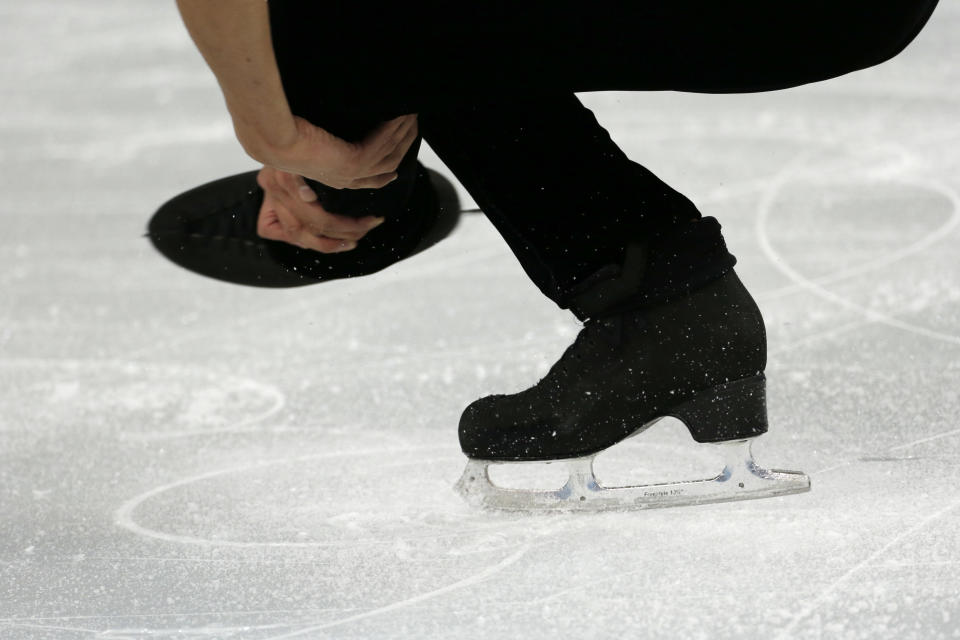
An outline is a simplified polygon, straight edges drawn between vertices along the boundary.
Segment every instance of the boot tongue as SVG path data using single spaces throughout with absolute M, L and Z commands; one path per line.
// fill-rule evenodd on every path
M 569 308 L 581 319 L 592 318 L 600 318 L 619 312 L 622 306 L 639 292 L 648 261 L 648 245 L 632 242 L 626 249 L 622 266 L 613 264 L 605 266 L 580 283 L 573 293 L 573 301 Z
M 677 227 L 659 231 L 642 240 L 628 243 L 620 262 L 603 267 L 578 284 L 564 299 L 568 307 L 581 319 L 602 317 L 657 305 L 685 296 L 721 277 L 732 269 L 737 260 L 727 251 L 719 223 L 712 217 L 698 219 Z

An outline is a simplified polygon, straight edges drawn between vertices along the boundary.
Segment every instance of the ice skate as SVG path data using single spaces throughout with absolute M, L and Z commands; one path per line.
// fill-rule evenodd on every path
M 554 491 L 533 491 L 504 488 L 497 485 L 490 478 L 489 469 L 492 464 L 522 464 L 524 463 L 470 458 L 456 488 L 468 503 L 478 507 L 511 511 L 590 511 L 646 509 L 754 499 L 805 492 L 810 489 L 810 478 L 801 472 L 763 469 L 754 461 L 751 449 L 755 437 L 741 440 L 732 440 L 709 445 L 716 448 L 720 471 L 715 477 L 683 481 L 610 487 L 603 485 L 594 474 L 594 460 L 600 452 L 582 457 L 552 461 L 566 466 L 569 472 L 567 483 Z M 655 419 L 629 436 L 638 435 L 654 424 Z
M 652 308 L 618 312 L 589 319 L 574 343 L 536 386 L 516 394 L 484 397 L 469 406 L 461 418 L 459 434 L 462 448 L 469 460 L 456 488 L 468 502 L 481 507 L 529 511 L 640 509 L 760 498 L 809 491 L 809 477 L 799 472 L 767 470 L 753 462 L 751 442 L 767 431 L 764 370 L 766 362 L 765 331 L 758 307 L 733 271 L 692 294 Z M 714 477 L 640 486 L 607 487 L 593 473 L 594 457 L 624 439 L 640 434 L 665 416 L 681 420 L 695 441 L 715 447 L 721 461 Z M 567 484 L 550 491 L 531 491 L 501 488 L 490 481 L 490 465 L 552 461 L 569 467 Z
M 461 211 L 457 194 L 452 184 L 440 174 L 419 165 L 413 193 L 403 211 L 366 235 L 354 250 L 342 253 L 327 254 L 260 237 L 255 229 L 264 193 L 256 182 L 257 171 L 252 171 L 220 179 L 192 189 L 168 201 L 154 214 L 149 223 L 147 236 L 159 252 L 178 265 L 199 274 L 224 281 L 251 286 L 277 288 L 304 286 L 324 281 L 371 274 L 426 249 L 449 235 L 457 225 Z

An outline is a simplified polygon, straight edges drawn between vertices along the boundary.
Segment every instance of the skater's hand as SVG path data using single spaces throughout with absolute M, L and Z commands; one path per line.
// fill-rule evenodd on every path
M 383 123 L 358 142 L 348 142 L 293 114 L 285 94 L 273 48 L 268 5 L 261 0 L 177 0 L 177 4 L 189 32 L 218 80 L 239 141 L 249 155 L 266 166 L 310 178 L 336 189 L 381 188 L 396 178 L 399 164 L 418 136 L 417 119 L 415 114 L 401 116 Z
M 257 182 L 264 191 L 264 198 L 258 218 L 257 233 L 263 238 L 280 241 L 324 253 L 337 253 L 352 250 L 357 246 L 357 242 L 371 230 L 383 222 L 384 218 L 370 216 L 359 218 L 337 215 L 326 211 L 317 200 L 316 196 L 300 176 L 265 166 L 258 174 Z
M 260 135 L 244 132 L 244 125 L 235 119 L 235 128 L 239 140 L 250 155 L 264 164 L 286 172 L 307 177 L 337 189 L 381 188 L 397 178 L 397 168 L 419 134 L 416 113 L 398 117 L 383 123 L 367 135 L 362 141 L 354 143 L 339 138 L 299 117 L 294 117 L 295 133 L 280 141 L 264 141 Z
M 347 142 L 293 114 L 285 94 L 273 48 L 268 5 L 261 0 L 177 0 L 177 4 L 188 30 L 219 82 L 239 142 L 250 155 L 264 165 L 309 178 L 338 189 L 380 188 L 397 178 L 396 169 L 418 135 L 416 114 L 401 116 L 383 123 L 359 142 Z

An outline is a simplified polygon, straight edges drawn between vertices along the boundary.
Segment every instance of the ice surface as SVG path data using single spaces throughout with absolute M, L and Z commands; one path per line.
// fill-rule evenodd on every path
M 463 505 L 451 488 L 463 467 L 454 429 L 462 407 L 482 394 L 518 390 L 534 382 L 572 339 L 577 325 L 536 292 L 485 218 L 472 216 L 442 245 L 375 276 L 290 291 L 260 291 L 208 281 L 164 262 L 141 236 L 148 215 L 167 197 L 207 180 L 252 167 L 234 141 L 215 84 L 182 29 L 171 2 L 11 2 L 0 7 L 0 173 L 4 181 L 0 243 L 0 638 L 38 638 L 950 638 L 960 630 L 960 239 L 959 6 L 943 1 L 928 29 L 905 54 L 885 66 L 817 86 L 765 95 L 597 94 L 584 98 L 627 151 L 722 221 L 743 277 L 760 301 L 770 331 L 770 432 L 754 447 L 759 464 L 808 471 L 814 491 L 800 496 L 654 512 L 532 517 L 478 513 Z M 674 422 L 669 421 L 598 460 L 598 473 L 620 483 L 699 474 L 707 460 Z

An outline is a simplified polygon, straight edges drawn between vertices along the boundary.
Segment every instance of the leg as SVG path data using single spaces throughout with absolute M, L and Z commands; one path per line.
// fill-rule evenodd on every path
M 703 92 L 745 92 L 778 89 L 824 80 L 881 63 L 896 55 L 915 38 L 934 10 L 939 0 L 890 0 L 881 4 L 870 0 L 812 0 L 802 3 L 751 0 L 729 3 L 700 0 L 619 2 L 605 1 L 590 3 L 530 0 L 521 6 L 506 0 L 494 0 L 463 8 L 453 17 L 445 3 L 423 0 L 407 3 L 301 2 L 297 0 L 271 0 L 271 19 L 274 24 L 275 47 L 291 52 L 287 67 L 299 76 L 317 79 L 294 89 L 313 103 L 323 102 L 357 114 L 374 115 L 416 112 L 427 106 L 456 101 L 497 101 L 496 95 L 514 100 L 537 92 L 615 90 L 673 90 Z
M 333 23 L 344 27 L 324 41 L 331 58 L 357 41 L 387 43 L 410 54 L 409 63 L 362 82 L 349 70 L 335 68 L 305 101 L 357 105 L 363 113 L 420 112 L 428 139 L 482 205 L 540 288 L 561 305 L 571 306 L 586 322 L 582 333 L 540 382 L 519 394 L 485 397 L 466 408 L 458 430 L 463 450 L 471 460 L 459 488 L 482 504 L 511 508 L 530 506 L 530 500 L 497 492 L 483 478 L 490 463 L 577 458 L 569 484 L 557 491 L 531 496 L 537 507 L 553 508 L 651 506 L 777 495 L 808 490 L 810 481 L 801 474 L 767 472 L 757 467 L 744 444 L 766 431 L 765 386 L 766 341 L 760 311 L 733 271 L 716 223 L 702 217 L 688 201 L 625 157 L 571 93 L 591 89 L 674 89 L 721 92 L 770 90 L 828 78 L 879 62 L 896 53 L 917 33 L 936 2 L 896 2 L 879 10 L 863 1 L 835 6 L 819 1 L 785 9 L 759 0 L 728 6 L 702 0 L 626 8 L 601 6 L 585 17 L 565 6 L 545 5 L 515 20 L 503 4 L 484 5 L 470 29 L 486 36 L 496 52 L 462 46 L 466 35 L 423 29 L 431 15 L 392 6 L 388 29 L 358 37 L 343 6 L 336 7 Z M 626 494 L 627 504 L 605 494 L 582 462 L 667 415 L 681 419 L 697 442 L 724 444 L 738 455 L 714 480 L 653 488 L 654 500 L 645 489 Z M 373 45 L 364 71 L 377 68 L 387 50 Z M 398 32 L 410 39 L 405 43 L 389 39 Z
M 442 108 L 421 113 L 422 129 L 428 142 L 470 191 L 543 293 L 566 309 L 572 305 L 574 294 L 588 277 L 609 264 L 622 264 L 628 244 L 645 243 L 672 257 L 648 270 L 643 289 L 647 304 L 674 296 L 676 291 L 714 280 L 733 267 L 734 259 L 725 249 L 718 225 L 711 219 L 703 220 L 695 205 L 643 167 L 628 159 L 593 116 L 571 93 L 530 97 L 522 102 Z

